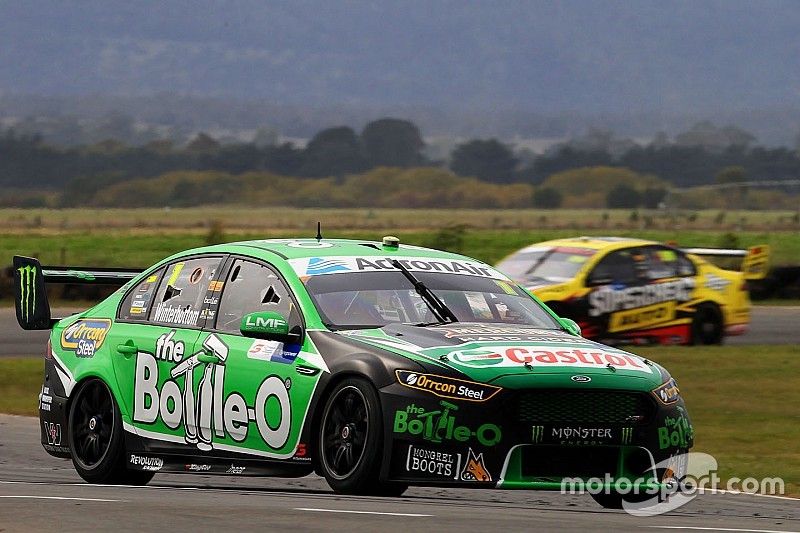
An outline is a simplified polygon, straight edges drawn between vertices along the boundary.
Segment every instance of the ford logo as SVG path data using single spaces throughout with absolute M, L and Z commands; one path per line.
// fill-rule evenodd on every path
M 592 379 L 588 376 L 582 375 L 574 375 L 569 378 L 573 381 L 580 383 L 584 383 L 592 381 L 590 380 Z

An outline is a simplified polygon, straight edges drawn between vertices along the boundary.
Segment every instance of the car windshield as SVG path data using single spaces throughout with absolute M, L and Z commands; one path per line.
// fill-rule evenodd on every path
M 400 271 L 392 272 L 376 272 L 344 273 L 310 276 L 304 282 L 326 325 L 333 329 L 348 329 L 381 327 L 391 323 L 425 324 L 437 321 L 427 303 L 419 296 L 411 283 Z M 533 326 L 548 329 L 560 329 L 560 325 L 534 300 L 520 288 L 503 280 L 458 274 L 414 272 L 415 277 L 433 291 L 454 314 L 459 322 L 502 323 Z
M 510 256 L 497 265 L 497 269 L 513 279 L 519 281 L 528 281 L 538 279 L 561 282 L 573 278 L 590 258 L 595 254 L 595 250 L 584 248 L 575 248 L 560 247 L 556 248 L 541 248 L 529 250 L 523 250 Z

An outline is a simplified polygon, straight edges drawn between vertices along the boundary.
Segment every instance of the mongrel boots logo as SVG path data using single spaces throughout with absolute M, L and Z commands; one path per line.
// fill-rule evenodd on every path
M 33 265 L 25 265 L 17 269 L 20 277 L 20 303 L 22 318 L 26 323 L 35 315 L 36 307 L 36 279 L 37 267 Z

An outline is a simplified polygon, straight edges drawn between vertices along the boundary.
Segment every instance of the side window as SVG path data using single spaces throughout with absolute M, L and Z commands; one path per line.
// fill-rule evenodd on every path
M 239 333 L 241 320 L 244 315 L 258 311 L 273 311 L 281 313 L 288 320 L 290 329 L 301 323 L 299 315 L 286 287 L 278 276 L 271 268 L 248 261 L 237 259 L 232 266 L 223 287 L 223 292 L 217 315 L 216 329 L 227 333 Z
M 152 304 L 153 309 L 150 316 L 150 322 L 163 325 L 197 327 L 209 284 L 213 280 L 220 261 L 220 257 L 202 257 L 177 262 L 167 266 L 164 276 L 164 280 L 160 285 Z
M 597 264 L 587 278 L 587 283 L 591 285 L 599 285 L 615 283 L 629 285 L 641 281 L 640 272 L 645 265 L 642 262 L 641 252 L 637 249 L 624 249 L 616 251 L 610 253 Z
M 129 321 L 145 321 L 153 299 L 153 295 L 165 269 L 162 268 L 149 275 L 129 292 L 119 309 L 118 319 Z
M 672 248 L 662 247 L 651 247 L 649 250 L 650 272 L 650 278 L 656 280 L 675 277 L 695 275 L 695 269 L 691 261 L 681 252 Z
M 693 262 L 687 257 L 685 253 L 676 250 L 677 258 L 677 275 L 682 277 L 685 276 L 695 276 L 697 273 L 696 268 Z

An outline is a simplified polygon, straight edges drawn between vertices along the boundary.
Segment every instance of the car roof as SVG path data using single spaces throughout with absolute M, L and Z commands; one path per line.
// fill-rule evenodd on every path
M 479 261 L 473 258 L 458 254 L 400 243 L 398 247 L 386 247 L 380 242 L 365 240 L 341 239 L 323 239 L 319 241 L 312 238 L 299 239 L 268 239 L 233 242 L 221 245 L 191 250 L 192 253 L 205 252 L 220 252 L 231 251 L 232 247 L 245 247 L 251 249 L 250 255 L 273 259 L 275 254 L 287 260 L 315 257 L 336 256 L 365 257 L 385 257 L 389 254 L 404 257 L 410 256 L 457 260 Z M 259 251 L 267 252 L 262 255 Z
M 608 251 L 636 246 L 641 246 L 658 244 L 662 244 L 655 241 L 632 238 L 604 236 L 582 236 L 579 237 L 556 239 L 533 244 L 520 251 L 533 248 L 545 248 L 559 247 L 582 248 L 597 251 Z

